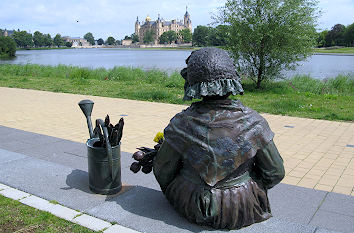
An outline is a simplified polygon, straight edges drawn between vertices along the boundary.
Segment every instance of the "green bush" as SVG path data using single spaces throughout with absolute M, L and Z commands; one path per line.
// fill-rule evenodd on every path
M 170 76 L 166 81 L 165 83 L 165 87 L 170 88 L 178 88 L 183 90 L 184 89 L 184 85 L 185 81 L 184 80 L 181 76 L 179 72 L 175 71 Z
M 354 91 L 354 76 L 348 75 L 347 76 L 341 75 L 336 76 L 338 77 L 322 80 L 314 79 L 308 76 L 298 76 L 291 79 L 287 81 L 296 91 L 303 92 L 307 92 L 315 94 L 342 94 L 353 95 Z
M 143 79 L 145 76 L 145 72 L 142 70 L 137 68 L 121 67 L 114 67 L 114 68 L 108 71 L 108 74 L 106 78 L 113 81 L 135 81 L 139 79 Z
M 321 95 L 329 94 L 344 95 L 353 95 L 354 91 L 354 75 L 339 75 L 334 78 L 330 78 L 323 80 L 311 78 L 310 76 L 303 75 L 305 76 L 295 76 L 295 77 L 277 81 L 271 81 L 265 82 L 261 89 L 256 89 L 251 79 L 242 79 L 242 85 L 245 92 L 258 93 L 271 93 L 275 94 L 298 93 L 303 93 L 307 96 L 311 96 L 312 94 Z
M 92 79 L 97 79 L 97 75 L 96 77 L 95 72 L 91 72 L 93 71 L 87 68 L 74 68 L 72 72 L 70 73 L 69 78 L 77 80 Z
M 67 42 L 66 41 L 65 46 L 70 48 L 71 46 L 72 48 L 73 43 L 71 42 Z
M 0 36 L 0 56 L 3 57 L 14 57 L 16 52 L 16 44 L 14 40 L 12 38 L 8 37 Z

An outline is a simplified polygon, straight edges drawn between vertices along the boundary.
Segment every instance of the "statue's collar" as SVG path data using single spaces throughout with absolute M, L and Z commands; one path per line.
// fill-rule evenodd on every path
M 221 100 L 204 100 L 197 102 L 193 103 L 192 106 L 207 106 L 224 107 L 222 106 L 229 107 L 243 107 L 242 103 L 238 100 L 225 99 Z
M 223 99 L 219 100 L 204 100 L 200 101 L 203 103 L 210 104 L 215 104 L 228 105 L 232 104 L 232 100 L 230 99 Z

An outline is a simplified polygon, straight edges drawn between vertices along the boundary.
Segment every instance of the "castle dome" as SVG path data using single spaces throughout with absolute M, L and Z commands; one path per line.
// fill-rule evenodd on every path
M 146 21 L 151 21 L 151 19 L 149 15 L 148 14 L 145 20 Z

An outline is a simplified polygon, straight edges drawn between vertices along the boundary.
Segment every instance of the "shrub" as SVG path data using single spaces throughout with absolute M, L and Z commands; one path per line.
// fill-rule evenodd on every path
M 0 56 L 3 56 L 14 57 L 16 52 L 16 44 L 14 40 L 12 38 L 8 37 L 1 36 L 0 39 Z
M 72 47 L 73 43 L 68 41 L 68 42 L 65 43 L 65 46 L 68 47 Z

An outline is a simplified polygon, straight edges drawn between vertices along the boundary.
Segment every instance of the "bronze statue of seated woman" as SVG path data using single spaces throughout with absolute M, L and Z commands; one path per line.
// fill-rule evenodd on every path
M 219 229 L 237 229 L 271 218 L 271 212 L 267 195 L 267 190 L 280 182 L 284 176 L 283 161 L 273 141 L 274 134 L 270 129 L 266 120 L 255 111 L 245 106 L 238 100 L 228 99 L 229 95 L 243 94 L 240 78 L 236 72 L 233 62 L 226 51 L 215 48 L 204 48 L 192 53 L 186 61 L 187 67 L 180 72 L 185 80 L 185 94 L 184 99 L 203 99 L 194 103 L 190 107 L 173 117 L 164 131 L 164 140 L 153 160 L 153 171 L 162 191 L 173 207 L 182 215 L 192 222 L 202 225 L 206 225 Z

